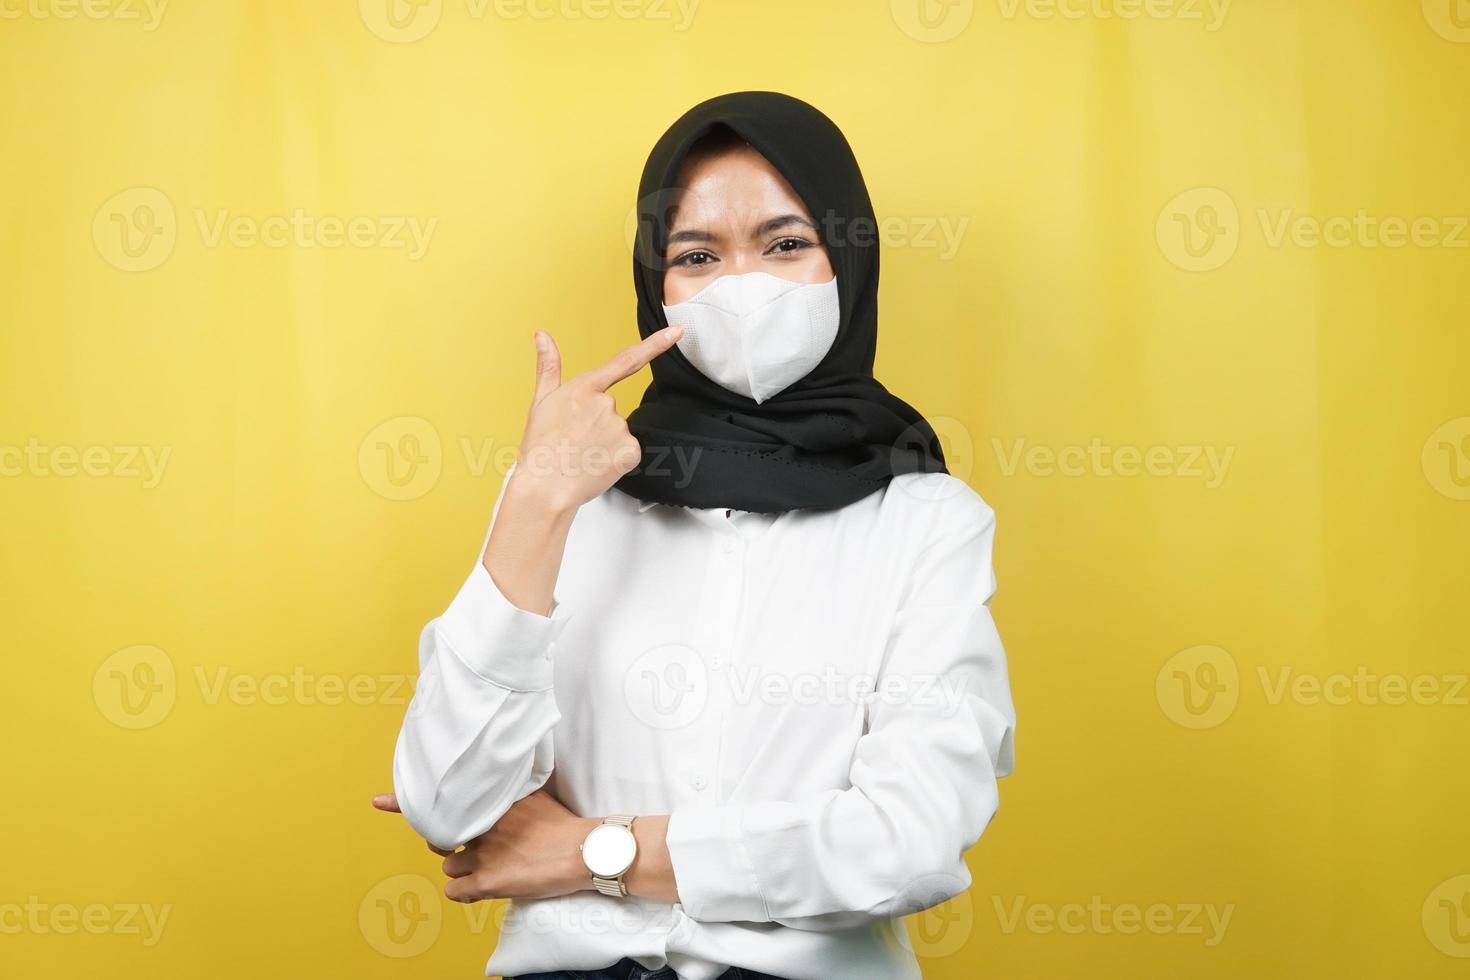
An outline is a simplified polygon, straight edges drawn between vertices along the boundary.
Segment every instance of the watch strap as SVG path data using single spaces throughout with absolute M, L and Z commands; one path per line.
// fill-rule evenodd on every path
M 627 871 L 614 877 L 604 877 L 593 874 L 591 879 L 596 889 L 599 893 L 613 897 L 626 897 L 628 892 L 623 876 Z M 606 817 L 602 822 L 603 825 L 611 824 L 623 827 L 631 832 L 631 828 L 636 816 L 619 814 Z

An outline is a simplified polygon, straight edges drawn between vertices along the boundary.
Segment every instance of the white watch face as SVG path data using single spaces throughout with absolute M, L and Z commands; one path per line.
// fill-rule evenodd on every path
M 591 873 L 599 877 L 616 877 L 629 869 L 636 855 L 636 841 L 629 829 L 615 824 L 603 824 L 593 829 L 584 840 L 582 851 L 584 863 Z

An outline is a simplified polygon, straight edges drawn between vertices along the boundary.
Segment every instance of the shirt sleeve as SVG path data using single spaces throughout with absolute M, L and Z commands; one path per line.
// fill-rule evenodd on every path
M 485 832 L 518 800 L 544 785 L 553 768 L 552 729 L 560 719 L 552 691 L 551 649 L 571 612 L 555 599 L 547 617 L 516 607 L 501 592 L 477 556 L 474 568 L 444 613 L 424 626 L 419 642 L 419 679 L 396 741 L 393 770 L 395 791 L 403 814 L 416 831 L 433 845 L 450 850 Z M 504 483 L 492 514 L 491 529 L 504 493 Z
M 922 911 L 968 889 L 972 880 L 963 853 L 976 842 L 998 808 L 997 779 L 1012 771 L 1015 721 L 1004 651 L 988 604 L 996 586 L 991 563 L 994 512 L 967 486 L 949 510 L 957 518 L 943 523 L 917 558 L 886 647 L 876 696 L 870 703 L 866 731 L 858 740 L 847 789 L 825 791 L 789 801 L 766 801 L 677 811 L 670 816 L 667 841 L 683 912 L 695 920 L 772 922 L 814 930 L 839 929 Z M 907 698 L 884 696 L 889 691 L 909 691 Z

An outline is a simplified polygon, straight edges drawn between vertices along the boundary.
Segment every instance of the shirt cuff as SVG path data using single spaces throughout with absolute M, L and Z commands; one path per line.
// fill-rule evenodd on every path
M 455 654 L 475 673 L 491 683 L 514 691 L 537 691 L 552 687 L 551 646 L 566 624 L 570 611 L 553 597 L 551 615 L 543 616 L 515 606 L 501 592 L 482 563 L 476 562 L 475 567 L 439 621 L 438 628 Z
M 666 840 L 681 905 L 686 914 L 694 920 L 767 922 L 771 920 L 740 828 L 742 809 L 737 806 L 677 811 L 670 815 L 666 833 Z

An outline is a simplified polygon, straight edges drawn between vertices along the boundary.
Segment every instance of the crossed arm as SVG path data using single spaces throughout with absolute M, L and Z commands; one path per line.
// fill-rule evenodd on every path
M 854 754 L 848 789 L 638 817 L 632 825 L 640 853 L 624 882 L 637 897 L 681 904 L 686 915 L 701 921 L 771 922 L 820 932 L 913 913 L 962 892 L 971 883 L 964 856 L 998 808 L 996 779 L 1011 770 L 1014 718 L 1003 651 L 991 617 L 993 512 L 962 484 L 932 520 L 884 654 L 885 669 L 940 677 L 963 696 L 951 715 L 913 704 L 874 704 Z M 636 457 L 636 444 L 610 406 L 606 386 L 636 370 L 675 340 L 658 333 L 597 370 L 561 384 L 559 359 L 549 340 L 539 341 L 537 393 L 522 441 L 522 459 L 501 488 L 482 558 L 445 614 L 425 628 L 420 645 L 420 678 L 395 753 L 395 793 L 374 798 L 378 809 L 401 811 L 444 861 L 447 897 L 468 903 L 489 898 L 549 898 L 593 887 L 577 847 L 600 819 L 574 815 L 544 790 L 554 765 L 550 732 L 560 719 L 552 695 L 549 650 L 565 618 L 553 595 L 575 510 L 616 481 L 617 469 L 593 480 L 584 466 L 574 478 L 534 465 L 541 449 L 597 447 L 601 458 Z
M 966 889 L 971 881 L 962 855 L 978 838 L 998 806 L 996 779 L 1011 769 L 1013 717 L 1002 649 L 989 612 L 991 514 L 977 496 L 946 505 L 944 525 L 929 532 L 888 639 L 883 671 L 940 677 L 961 699 L 945 708 L 881 699 L 869 706 L 865 730 L 855 746 L 847 787 L 639 816 L 632 825 L 641 853 L 625 880 L 634 895 L 679 905 L 695 921 L 771 922 L 820 932 L 918 912 Z M 394 756 L 396 800 L 379 799 L 380 809 L 399 803 L 414 828 L 445 858 L 446 894 L 463 902 L 498 897 L 554 897 L 591 887 L 577 846 L 599 820 L 570 813 L 544 790 L 555 766 L 552 732 L 560 720 L 551 688 L 552 663 L 546 655 L 568 613 L 553 603 L 543 615 L 512 604 L 485 567 L 477 566 L 444 615 L 424 629 L 420 650 L 421 677 Z
M 443 871 L 449 879 L 444 892 L 450 899 L 466 903 L 499 898 L 529 899 L 555 897 L 594 887 L 580 856 L 579 844 L 601 819 L 576 816 L 542 788 L 516 802 L 492 828 L 454 852 L 429 843 L 430 850 L 444 858 Z M 632 829 L 638 845 L 637 859 L 623 878 L 631 895 L 671 903 L 680 901 L 666 842 L 668 815 L 636 818 Z M 375 795 L 372 806 L 385 812 L 401 812 L 395 793 Z

